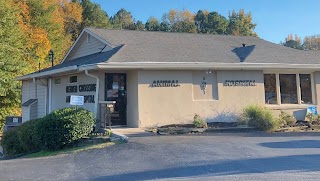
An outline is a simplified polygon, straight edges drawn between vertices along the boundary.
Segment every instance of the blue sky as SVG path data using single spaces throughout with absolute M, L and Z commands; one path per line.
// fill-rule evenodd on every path
M 189 10 L 195 14 L 199 9 L 211 11 L 216 11 L 227 17 L 229 11 L 243 9 L 247 12 L 251 12 L 253 17 L 253 22 L 257 24 L 255 31 L 257 32 L 260 38 L 276 43 L 282 42 L 289 33 L 296 34 L 302 38 L 309 35 L 320 34 L 320 0 L 93 0 L 91 1 L 99 3 L 108 14 L 110 16 L 114 15 L 119 9 L 124 8 L 132 13 L 133 17 L 137 20 L 141 20 L 144 24 L 151 15 L 161 20 L 163 13 L 167 12 L 171 9 L 182 10 Z

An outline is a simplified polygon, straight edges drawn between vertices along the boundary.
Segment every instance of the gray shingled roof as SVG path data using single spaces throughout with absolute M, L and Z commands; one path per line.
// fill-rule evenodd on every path
M 320 65 L 320 51 L 308 51 L 298 50 L 269 42 L 255 37 L 249 37 L 226 35 L 195 34 L 189 33 L 176 33 L 160 32 L 144 31 L 122 30 L 113 30 L 92 28 L 88 28 L 84 30 L 98 36 L 111 44 L 112 50 L 94 54 L 70 60 L 49 68 L 41 70 L 40 73 L 63 68 L 103 63 L 155 63 L 216 63 L 241 63 L 244 67 L 246 63 L 255 64 L 284 64 L 306 65 L 310 64 L 312 66 L 316 64 Z M 34 75 L 38 75 L 38 71 L 24 76 Z M 241 46 L 245 43 L 245 47 Z
M 249 37 L 226 35 L 194 34 L 188 33 L 175 33 L 161 32 L 122 30 L 112 30 L 92 28 L 87 28 L 87 30 L 97 35 L 108 42 L 114 47 L 120 45 L 124 45 L 119 51 L 107 60 L 107 62 L 206 62 L 229 63 L 237 63 L 241 62 L 248 63 L 273 63 L 296 64 L 320 64 L 320 53 L 318 52 L 298 50 L 269 42 L 255 37 Z M 242 44 L 246 44 L 246 47 L 242 47 Z

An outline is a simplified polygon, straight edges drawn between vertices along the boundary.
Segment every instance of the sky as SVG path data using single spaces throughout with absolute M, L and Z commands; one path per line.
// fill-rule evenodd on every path
M 100 4 L 103 10 L 105 10 L 109 16 L 113 16 L 119 9 L 123 8 L 130 11 L 135 20 L 139 20 L 145 23 L 151 15 L 161 20 L 162 15 L 172 9 L 179 10 L 188 10 L 194 13 L 201 9 L 201 10 L 216 11 L 228 18 L 228 12 L 234 10 L 244 9 L 245 12 L 252 12 L 253 22 L 257 24 L 255 31 L 259 36 L 261 38 L 270 42 L 279 43 L 284 41 L 288 34 L 296 34 L 300 37 L 303 38 L 311 35 L 320 34 L 320 0 L 92 0 L 92 1 Z

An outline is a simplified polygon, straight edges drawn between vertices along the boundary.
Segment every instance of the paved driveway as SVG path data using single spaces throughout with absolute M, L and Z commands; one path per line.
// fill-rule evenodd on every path
M 320 180 L 320 133 L 308 134 L 291 133 L 287 134 L 245 133 L 238 133 L 232 134 L 222 133 L 219 134 L 173 136 L 155 136 L 130 138 L 129 143 L 112 146 L 108 148 L 83 152 L 75 154 L 45 158 L 31 159 L 20 159 L 0 161 L 0 180 L 151 180 L 155 179 L 166 180 Z

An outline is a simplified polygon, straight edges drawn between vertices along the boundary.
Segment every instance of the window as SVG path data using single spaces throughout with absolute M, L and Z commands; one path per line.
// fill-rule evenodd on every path
M 276 75 L 274 74 L 265 74 L 264 77 L 265 94 L 265 103 L 268 104 L 277 104 L 277 98 L 276 81 Z
M 311 74 L 265 74 L 264 77 L 265 99 L 265 104 L 312 104 L 312 97 Z
M 280 87 L 281 103 L 284 104 L 298 104 L 297 91 L 296 74 L 281 74 L 279 75 Z
M 61 78 L 57 78 L 55 79 L 54 80 L 54 84 L 61 84 Z
M 77 81 L 77 76 L 70 76 L 69 78 L 69 82 L 72 83 L 76 83 Z
M 300 81 L 301 97 L 301 103 L 304 104 L 310 104 L 312 103 L 312 99 L 311 82 L 311 78 L 310 74 L 300 74 Z

